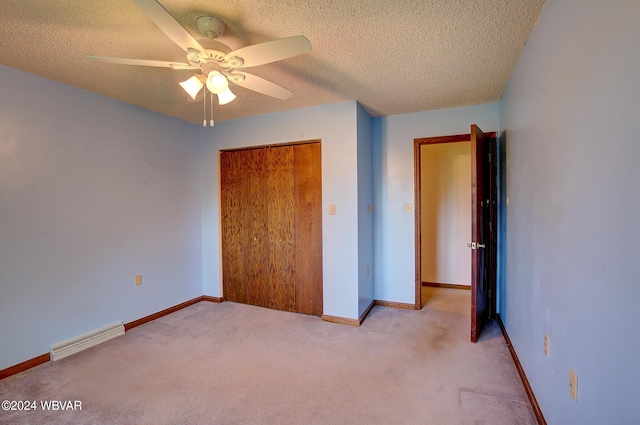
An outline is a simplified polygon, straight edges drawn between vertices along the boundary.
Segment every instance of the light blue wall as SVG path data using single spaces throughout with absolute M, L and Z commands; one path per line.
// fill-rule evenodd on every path
M 554 0 L 547 3 L 503 95 L 501 102 L 501 127 L 506 130 L 506 195 L 509 199 L 506 215 L 506 282 L 503 318 L 508 332 L 547 421 L 551 425 L 578 424 L 640 424 L 639 384 L 640 380 L 640 226 L 640 145 L 638 126 L 640 111 L 640 24 L 640 1 Z M 571 367 L 579 376 L 577 404 L 568 395 L 568 375 Z M 546 332 L 550 338 L 550 358 L 544 358 L 542 337 Z
M 470 133 L 470 126 L 477 123 L 485 132 L 496 131 L 498 124 L 498 104 L 481 105 L 374 118 L 373 129 L 374 151 L 374 249 L 374 296 L 376 300 L 406 303 L 411 304 L 415 303 L 415 223 L 414 213 L 404 213 L 404 204 L 409 203 L 414 204 L 414 138 L 466 134 Z
M 203 129 L 202 171 L 203 181 L 202 199 L 203 233 L 203 269 L 205 294 L 221 297 L 220 235 L 219 226 L 219 150 L 225 149 L 317 139 L 322 140 L 322 199 L 323 253 L 323 302 L 324 314 L 354 319 L 358 318 L 358 211 L 357 102 L 342 103 L 265 115 L 218 123 L 213 128 Z M 329 204 L 336 204 L 337 215 L 328 215 Z
M 81 90 L 0 65 L 2 92 L 0 99 L 0 324 L 0 370 L 47 352 L 51 345 L 120 321 L 129 322 L 202 294 L 200 194 L 198 127 Z M 143 286 L 134 287 L 135 274 L 143 274 Z
M 358 256 L 359 290 L 358 315 L 361 316 L 373 301 L 373 246 L 374 242 L 373 229 L 373 182 L 372 119 L 362 106 L 358 105 L 357 112 L 357 141 L 358 191 Z

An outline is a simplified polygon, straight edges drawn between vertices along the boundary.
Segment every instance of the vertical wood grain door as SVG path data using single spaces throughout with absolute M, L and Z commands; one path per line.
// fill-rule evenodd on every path
M 263 185 L 263 181 L 266 174 L 268 165 L 264 153 L 264 149 L 254 149 L 240 152 L 245 152 L 244 174 L 246 182 L 243 193 L 238 194 L 244 209 L 244 216 L 240 216 L 237 225 L 245 227 L 246 236 L 244 253 L 245 257 L 246 297 L 246 303 L 269 308 L 270 298 L 269 260 L 270 244 L 268 230 L 265 224 L 268 219 L 268 214 Z
M 322 315 L 322 280 L 321 169 L 320 142 L 221 152 L 220 162 L 221 182 L 221 212 L 223 279 L 223 295 L 226 300 L 315 315 Z
M 471 290 L 471 341 L 476 343 L 488 319 L 490 302 L 489 283 L 485 261 L 487 259 L 486 250 L 488 244 L 489 202 L 489 144 L 491 139 L 486 135 L 475 124 L 471 126 L 472 197 L 472 244 L 471 265 L 472 269 Z
M 280 146 L 266 149 L 267 163 L 266 187 L 267 203 L 268 227 L 270 246 L 269 264 L 270 274 L 270 300 L 269 307 L 274 309 L 290 311 L 296 311 L 294 263 L 295 238 L 294 227 L 294 153 L 293 146 Z
M 322 286 L 323 282 L 322 265 L 322 215 L 321 148 L 320 143 L 294 145 L 294 170 L 295 182 L 294 186 L 295 222 L 295 243 L 296 251 L 295 260 L 296 286 L 296 311 L 306 314 L 321 316 L 323 311 L 323 295 Z
M 220 162 L 221 182 L 221 222 L 223 223 L 221 236 L 223 257 L 222 267 L 225 281 L 223 287 L 223 296 L 226 300 L 243 303 L 247 302 L 246 295 L 245 242 L 248 236 L 246 229 L 244 213 L 245 209 L 245 195 L 246 177 L 244 170 L 248 155 L 246 151 L 221 152 Z

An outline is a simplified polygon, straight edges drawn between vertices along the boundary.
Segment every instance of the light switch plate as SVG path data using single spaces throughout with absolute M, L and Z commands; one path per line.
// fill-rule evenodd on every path
M 412 204 L 410 203 L 406 203 L 405 206 L 405 213 L 411 213 L 412 211 Z
M 569 392 L 574 401 L 577 402 L 578 380 L 577 374 L 572 370 L 574 369 L 570 369 L 570 373 Z
M 336 205 L 334 204 L 330 204 L 329 207 L 329 214 L 332 215 L 336 215 Z
M 549 338 L 547 334 L 544 334 L 544 351 L 545 357 L 549 358 Z

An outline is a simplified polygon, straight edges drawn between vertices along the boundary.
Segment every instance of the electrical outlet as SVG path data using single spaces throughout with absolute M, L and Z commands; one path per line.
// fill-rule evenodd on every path
M 570 369 L 569 378 L 569 392 L 574 401 L 577 402 L 578 380 L 577 374 L 572 370 L 574 369 Z
M 544 334 L 544 351 L 545 357 L 549 358 L 549 338 L 547 334 Z
M 140 274 L 135 276 L 135 286 L 139 286 L 142 285 L 142 275 Z

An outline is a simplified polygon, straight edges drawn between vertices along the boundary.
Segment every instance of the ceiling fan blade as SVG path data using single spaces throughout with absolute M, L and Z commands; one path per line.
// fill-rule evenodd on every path
M 198 69 L 199 67 L 184 63 L 179 63 L 163 61 L 149 60 L 136 59 L 120 58 L 110 57 L 88 56 L 89 59 L 96 62 L 117 64 L 130 65 L 144 66 L 157 67 L 165 67 L 175 69 Z
M 140 9 L 175 43 L 184 50 L 188 52 L 189 49 L 194 49 L 202 53 L 204 50 L 191 34 L 177 21 L 173 17 L 164 7 L 155 0 L 134 0 Z
M 312 49 L 311 44 L 307 38 L 300 35 L 266 42 L 241 48 L 226 55 L 225 60 L 229 62 L 233 68 L 246 68 L 265 64 L 285 59 L 305 53 Z M 243 61 L 238 61 L 234 58 L 239 58 Z
M 287 100 L 293 96 L 293 93 L 286 89 L 276 84 L 255 75 L 237 71 L 227 74 L 228 80 L 240 86 L 259 93 L 283 100 Z

